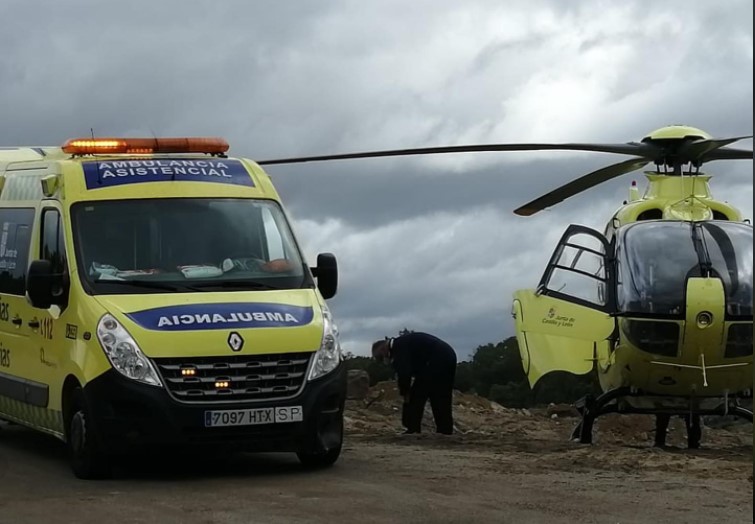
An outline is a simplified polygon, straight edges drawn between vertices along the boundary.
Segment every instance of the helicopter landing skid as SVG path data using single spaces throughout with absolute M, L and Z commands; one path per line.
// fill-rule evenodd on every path
M 610 413 L 623 413 L 665 415 L 681 414 L 676 412 L 670 412 L 666 410 L 633 408 L 629 406 L 624 406 L 619 410 L 619 403 L 614 401 L 626 396 L 642 396 L 642 394 L 634 391 L 629 387 L 613 389 L 597 397 L 589 395 L 574 403 L 582 418 L 572 432 L 570 440 L 585 444 L 592 444 L 594 422 L 599 416 Z M 735 403 L 730 406 L 727 399 L 719 410 L 701 410 L 695 414 L 718 415 L 733 415 L 753 423 L 753 412 Z M 691 443 L 696 439 L 691 439 Z
M 572 432 L 571 439 L 584 444 L 592 444 L 592 439 L 593 427 L 595 419 L 602 414 L 618 412 L 618 404 L 609 404 L 613 401 L 621 397 L 631 394 L 631 388 L 618 388 L 607 392 L 595 398 L 591 395 L 586 396 L 575 403 L 575 407 L 582 414 L 582 419 Z
M 753 412 L 742 407 L 737 405 L 730 412 L 730 414 L 734 415 L 747 420 L 752 423 L 753 421 Z

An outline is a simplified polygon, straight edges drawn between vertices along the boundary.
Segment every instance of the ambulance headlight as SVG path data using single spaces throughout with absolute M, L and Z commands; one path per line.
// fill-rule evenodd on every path
M 338 330 L 336 325 L 328 308 L 323 308 L 323 335 L 320 348 L 315 354 L 314 359 L 309 375 L 309 380 L 314 380 L 323 376 L 331 372 L 336 369 L 342 360 L 342 356 Z
M 100 343 L 113 368 L 122 374 L 131 379 L 148 384 L 158 386 L 162 385 L 155 369 L 152 364 L 142 352 L 132 337 L 120 323 L 110 314 L 105 314 L 100 320 L 97 327 L 97 335 Z

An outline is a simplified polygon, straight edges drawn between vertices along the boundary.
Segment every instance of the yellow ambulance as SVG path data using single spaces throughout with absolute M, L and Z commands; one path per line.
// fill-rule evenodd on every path
M 158 447 L 206 446 L 225 449 L 296 452 L 304 466 L 331 466 L 341 454 L 346 381 L 338 331 L 325 300 L 336 295 L 338 266 L 332 253 L 318 254 L 316 267 L 308 267 L 276 189 L 262 167 L 248 159 L 227 157 L 228 143 L 218 138 L 112 138 L 69 140 L 60 147 L 0 149 L 0 419 L 54 435 L 66 442 L 74 475 L 84 479 L 110 476 L 115 455 Z

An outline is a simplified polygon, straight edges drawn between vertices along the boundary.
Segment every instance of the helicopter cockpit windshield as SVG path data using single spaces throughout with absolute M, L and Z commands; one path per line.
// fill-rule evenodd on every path
M 733 318 L 752 317 L 753 299 L 753 243 L 752 226 L 746 224 L 721 221 L 696 222 L 654 221 L 633 224 L 625 228 L 617 238 L 617 305 L 620 312 L 657 316 L 678 317 L 684 314 L 686 278 L 708 274 L 722 279 L 726 295 L 726 315 Z

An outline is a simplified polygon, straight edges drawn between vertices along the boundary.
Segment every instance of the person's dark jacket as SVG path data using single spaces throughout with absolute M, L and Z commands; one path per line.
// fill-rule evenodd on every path
M 449 370 L 455 370 L 457 360 L 456 353 L 450 345 L 442 340 L 430 334 L 419 332 L 412 332 L 392 339 L 391 355 L 395 372 L 396 370 L 399 391 L 402 396 L 408 395 L 411 387 L 411 379 L 426 373 L 433 374 L 444 374 Z

